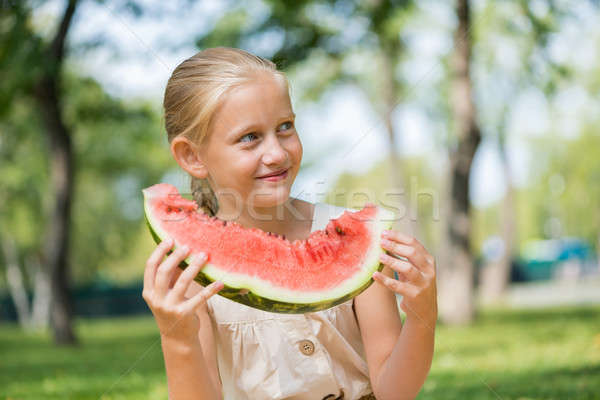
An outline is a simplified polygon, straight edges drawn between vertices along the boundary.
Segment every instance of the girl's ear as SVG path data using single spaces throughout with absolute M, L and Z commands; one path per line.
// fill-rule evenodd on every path
M 177 163 L 188 173 L 194 177 L 204 179 L 208 176 L 208 171 L 196 145 L 187 138 L 181 136 L 177 136 L 172 141 L 170 146 L 171 152 Z

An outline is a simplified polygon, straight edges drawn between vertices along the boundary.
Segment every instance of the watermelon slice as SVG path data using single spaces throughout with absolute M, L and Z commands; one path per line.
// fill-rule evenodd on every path
M 394 217 L 392 213 L 369 202 L 361 211 L 345 211 L 339 218 L 330 220 L 325 229 L 312 232 L 308 239 L 291 241 L 256 228 L 246 228 L 237 223 L 225 221 L 209 216 L 198 209 L 197 203 L 182 197 L 174 186 L 162 183 L 143 190 L 146 221 L 154 238 L 157 243 L 168 237 L 174 239 L 175 247 L 185 245 L 191 249 L 190 256 L 179 266 L 184 269 L 195 253 L 204 252 L 208 255 L 208 261 L 194 280 L 205 286 L 216 280 L 220 280 L 226 285 L 218 294 L 235 301 L 265 311 L 283 313 L 303 313 L 326 309 L 351 299 L 372 284 L 372 272 L 383 269 L 378 258 L 384 250 L 380 247 L 381 232 L 391 227 Z

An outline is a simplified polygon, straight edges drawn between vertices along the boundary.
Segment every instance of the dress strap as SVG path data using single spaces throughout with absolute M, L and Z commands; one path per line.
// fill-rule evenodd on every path
M 322 217 L 322 203 L 318 202 L 314 204 L 314 208 L 313 212 L 311 229 L 311 233 L 315 231 L 320 229 Z
M 353 209 L 337 206 L 328 203 L 317 202 L 315 205 L 311 230 L 311 232 L 325 228 L 330 220 L 337 218 L 346 210 L 353 211 L 357 211 Z

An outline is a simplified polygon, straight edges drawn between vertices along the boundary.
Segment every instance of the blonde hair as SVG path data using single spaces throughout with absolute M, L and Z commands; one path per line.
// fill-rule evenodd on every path
M 285 75 L 277 69 L 276 65 L 271 61 L 237 48 L 217 47 L 203 50 L 185 60 L 176 67 L 168 81 L 165 91 L 163 103 L 165 126 L 169 143 L 177 136 L 183 135 L 195 143 L 203 143 L 209 132 L 214 114 L 220 104 L 223 97 L 229 90 L 253 79 L 261 72 L 269 72 L 280 78 L 289 91 L 289 86 Z M 218 210 L 218 202 L 216 196 L 207 179 L 202 179 L 191 176 L 191 190 L 194 199 L 205 213 L 214 216 Z

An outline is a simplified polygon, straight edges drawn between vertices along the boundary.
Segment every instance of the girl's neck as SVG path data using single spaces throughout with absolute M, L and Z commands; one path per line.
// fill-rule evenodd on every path
M 244 206 L 242 210 L 229 209 L 229 204 L 225 202 L 219 204 L 219 209 L 216 216 L 221 219 L 232 220 L 247 228 L 257 228 L 267 232 L 283 235 L 289 240 L 304 239 L 309 235 L 311 230 L 314 211 L 314 204 L 298 199 L 290 197 L 284 204 L 272 207 L 258 208 L 250 209 Z

